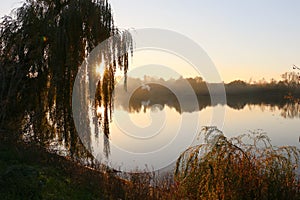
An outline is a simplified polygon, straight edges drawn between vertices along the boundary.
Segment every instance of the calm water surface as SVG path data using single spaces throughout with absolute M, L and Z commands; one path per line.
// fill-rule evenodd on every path
M 142 102 L 134 110 L 126 108 L 122 103 L 116 101 L 110 129 L 111 134 L 110 139 L 110 155 L 108 159 L 103 156 L 103 142 L 101 137 L 92 137 L 93 155 L 103 163 L 107 163 L 116 169 L 128 171 L 138 169 L 142 170 L 146 169 L 159 168 L 162 166 L 174 165 L 177 157 L 188 147 L 202 143 L 199 135 L 201 127 L 206 126 L 215 126 L 213 119 L 212 121 L 213 110 L 225 109 L 225 113 L 223 127 L 217 127 L 228 137 L 232 137 L 253 131 L 258 132 L 266 132 L 270 138 L 273 145 L 281 146 L 284 145 L 291 145 L 300 147 L 299 139 L 300 131 L 299 105 L 289 104 L 283 106 L 279 106 L 260 104 L 242 106 L 238 109 L 225 105 L 208 106 L 200 110 L 180 113 L 175 107 L 157 104 L 150 106 L 150 102 Z

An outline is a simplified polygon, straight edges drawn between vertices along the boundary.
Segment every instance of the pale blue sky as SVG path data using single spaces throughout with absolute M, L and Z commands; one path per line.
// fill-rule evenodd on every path
M 226 82 L 236 79 L 240 79 L 248 81 L 251 78 L 258 80 L 264 77 L 268 80 L 272 77 L 279 79 L 281 74 L 286 71 L 291 71 L 291 64 L 300 65 L 300 1 L 296 0 L 228 0 L 224 1 L 210 0 L 190 0 L 186 1 L 178 0 L 110 0 L 114 13 L 116 25 L 121 28 L 164 28 L 178 32 L 187 36 L 199 44 L 209 55 L 217 67 L 223 80 Z M 14 7 L 21 4 L 16 4 L 17 0 L 8 0 L 1 3 L 0 14 L 2 16 Z

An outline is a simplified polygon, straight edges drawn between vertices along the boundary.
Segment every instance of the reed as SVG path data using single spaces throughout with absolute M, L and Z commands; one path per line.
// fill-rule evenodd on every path
M 259 131 L 253 132 L 229 139 L 220 131 L 214 127 L 205 127 L 203 130 L 205 144 L 187 149 L 178 159 L 175 172 L 175 180 L 178 184 L 178 193 L 184 197 L 190 199 L 287 199 L 300 199 L 299 170 L 297 174 L 300 150 L 295 147 L 289 146 L 278 147 L 272 146 L 270 140 L 265 133 Z

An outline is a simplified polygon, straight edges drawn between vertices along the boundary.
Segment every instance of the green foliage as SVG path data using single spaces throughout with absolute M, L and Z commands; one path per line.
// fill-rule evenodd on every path
M 270 143 L 269 138 L 263 133 L 252 133 L 229 139 L 214 127 L 206 127 L 203 131 L 205 135 L 206 144 L 200 145 L 189 149 L 182 154 L 178 160 L 175 174 L 177 183 L 179 181 L 179 193 L 190 199 L 300 199 L 299 176 L 299 171 L 297 175 L 300 151 L 295 147 L 273 147 Z
M 98 171 L 86 168 L 57 155 L 48 153 L 43 149 L 32 145 L 32 146 L 21 144 L 14 145 L 3 142 L 3 138 L 1 136 L 0 149 L 0 199 L 6 200 L 19 199 L 93 199 L 116 199 L 124 197 L 124 190 L 125 186 L 123 181 L 111 175 L 106 175 Z

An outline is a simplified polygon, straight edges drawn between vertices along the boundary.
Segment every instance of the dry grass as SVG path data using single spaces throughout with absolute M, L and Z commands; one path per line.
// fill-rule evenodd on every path
M 184 197 L 190 199 L 290 199 L 300 199 L 299 174 L 296 173 L 298 167 L 300 151 L 295 147 L 276 147 L 272 146 L 268 137 L 263 133 L 254 132 L 229 139 L 214 127 L 207 127 L 202 130 L 204 131 L 206 144 L 190 148 L 183 153 L 178 160 L 175 174 L 176 180 L 179 184 L 178 191 Z

